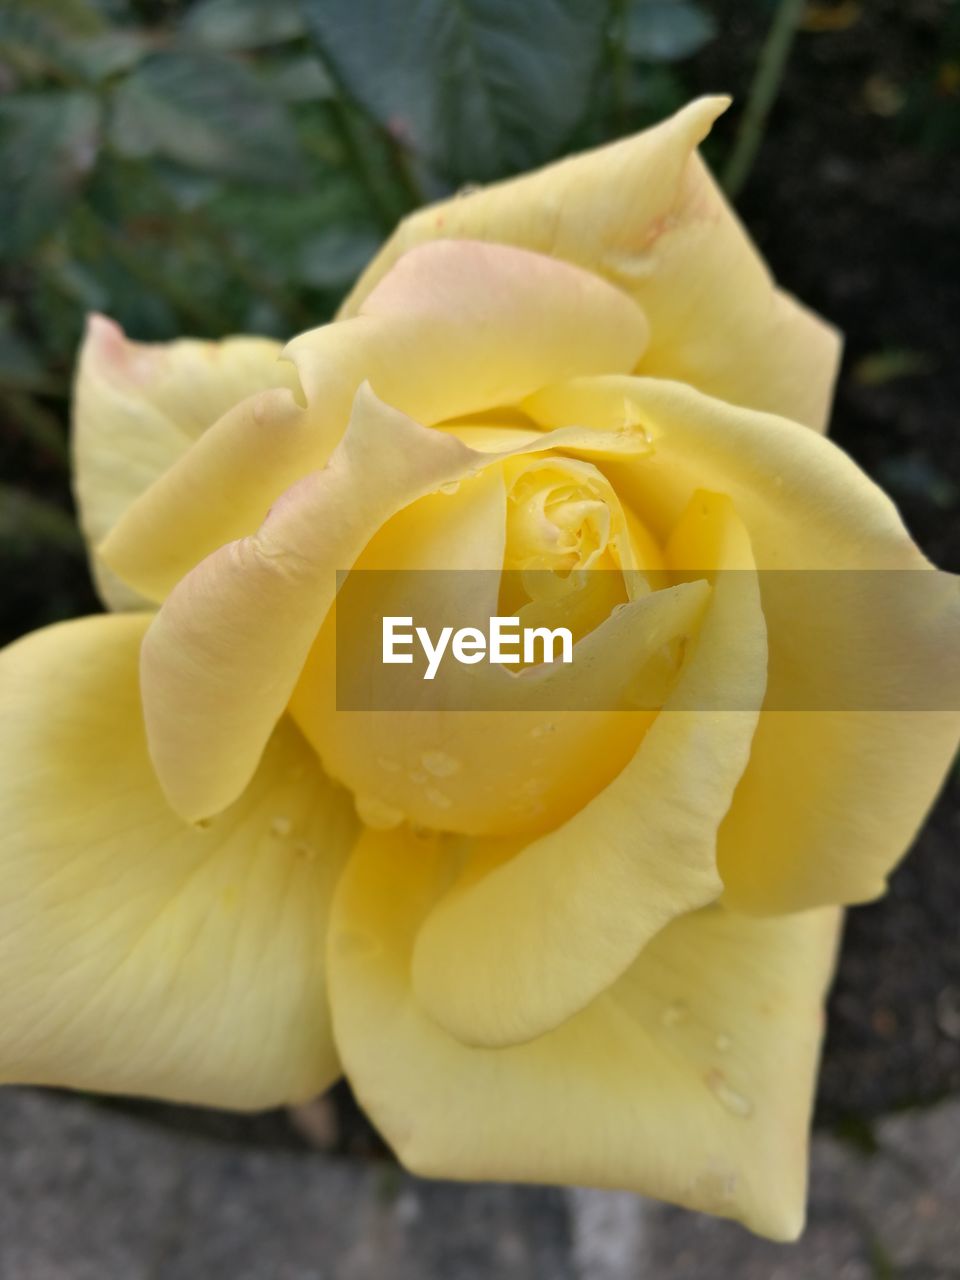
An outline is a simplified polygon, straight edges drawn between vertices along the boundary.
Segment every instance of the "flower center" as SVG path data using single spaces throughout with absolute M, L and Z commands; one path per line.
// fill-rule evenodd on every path
M 500 599 L 502 612 L 518 614 L 522 627 L 567 625 L 577 640 L 598 625 L 616 606 L 647 590 L 632 548 L 626 516 L 608 480 L 594 465 L 571 459 L 553 458 L 520 465 L 510 477 L 503 572 Z
M 516 479 L 509 496 L 505 566 L 507 570 L 544 571 L 565 575 L 576 569 L 617 568 L 619 563 L 610 546 L 613 522 L 603 477 L 592 468 L 571 463 L 562 467 L 550 462 L 529 467 Z

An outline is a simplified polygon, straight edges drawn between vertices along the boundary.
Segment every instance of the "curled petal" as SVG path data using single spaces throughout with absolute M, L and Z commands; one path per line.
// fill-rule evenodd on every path
M 419 1001 L 446 1030 L 470 1045 L 501 1046 L 526 1041 L 556 1026 L 589 1003 L 627 969 L 650 939 L 674 918 L 712 900 L 722 891 L 715 860 L 717 830 L 747 762 L 766 683 L 766 638 L 748 542 L 729 501 L 702 494 L 692 503 L 668 547 L 668 563 L 678 568 L 740 570 L 719 575 L 708 610 L 680 679 L 629 761 L 609 785 L 565 823 L 487 870 L 467 864 L 465 879 L 453 885 L 425 919 L 413 953 L 412 981 Z M 629 641 L 641 654 L 645 629 L 657 634 L 653 608 L 639 615 L 639 635 Z M 721 688 L 729 710 L 711 710 Z M 686 607 L 682 596 L 669 601 L 674 613 Z
M 750 763 L 719 836 L 719 861 L 729 900 L 741 911 L 787 911 L 870 900 L 883 891 L 885 877 L 907 849 L 955 754 L 960 728 L 960 587 L 956 578 L 935 572 L 911 539 L 890 499 L 837 446 L 794 423 L 711 399 L 684 385 L 652 379 L 584 379 L 548 390 L 526 402 L 528 411 L 545 427 L 575 422 L 606 430 L 623 418 L 625 406 L 653 437 L 651 453 L 616 472 L 617 488 L 654 528 L 666 528 L 697 487 L 705 485 L 731 496 L 749 531 L 759 569 L 770 648 L 768 694 Z
M 504 245 L 461 239 L 416 246 L 399 258 L 362 301 L 355 314 L 366 322 L 355 329 L 383 348 L 380 366 L 364 372 L 378 396 L 425 424 L 511 404 L 560 376 L 632 370 L 641 356 L 649 337 L 647 320 L 637 303 L 597 275 L 540 253 Z M 342 325 L 313 330 L 293 340 L 285 350 L 296 365 L 310 402 L 323 395 L 334 371 L 330 338 L 347 332 Z
M 280 344 L 263 338 L 241 337 L 215 342 L 188 340 L 152 344 L 130 341 L 115 323 L 99 315 L 91 315 L 80 351 L 74 389 L 73 438 L 76 492 L 83 530 L 93 555 L 93 566 L 102 597 L 113 608 L 141 607 L 142 596 L 123 584 L 94 551 L 132 504 L 189 449 L 192 443 L 231 406 L 256 391 L 272 387 L 297 387 L 297 374 L 290 364 L 279 359 Z
M 825 426 L 840 353 L 840 338 L 834 329 L 775 286 L 768 271 L 695 150 L 730 100 L 711 97 L 698 99 L 662 123 L 635 136 L 557 163 L 544 169 L 419 211 L 406 219 L 374 259 L 343 306 L 342 316 L 354 315 L 396 261 L 413 246 L 443 238 L 467 238 L 520 246 L 573 263 L 608 279 L 636 299 L 650 322 L 651 338 L 638 367 L 641 372 L 688 382 L 717 397 L 786 416 L 822 431 Z
M 356 319 L 311 330 L 291 342 L 284 353 L 298 368 L 307 401 L 303 404 L 288 391 L 265 391 L 234 407 L 129 510 L 100 551 L 106 564 L 150 599 L 161 601 L 181 577 L 217 547 L 255 532 L 277 495 L 328 460 L 344 432 L 358 387 L 366 380 L 381 399 L 425 425 L 516 400 L 561 377 L 579 373 L 624 372 L 633 367 L 647 340 L 647 323 L 639 307 L 625 294 L 591 274 L 536 254 L 494 245 L 462 243 L 425 246 L 402 260 L 367 300 Z
M 448 433 L 423 427 L 379 401 L 367 385 L 358 392 L 349 428 L 326 467 L 303 478 L 275 504 L 258 534 L 221 547 L 188 574 L 164 603 L 144 642 L 142 662 L 143 699 L 150 751 L 162 785 L 176 811 L 193 822 L 218 812 L 236 798 L 253 774 L 264 745 L 290 699 L 304 663 L 336 593 L 336 571 L 350 568 L 368 541 L 391 516 L 420 497 L 465 478 L 509 455 L 476 452 Z M 619 452 L 646 448 L 643 438 L 573 429 L 539 435 L 518 450 L 528 452 L 564 447 Z

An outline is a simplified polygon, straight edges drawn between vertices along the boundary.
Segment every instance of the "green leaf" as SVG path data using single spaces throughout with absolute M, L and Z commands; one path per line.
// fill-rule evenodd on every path
M 650 62 L 669 62 L 684 59 L 696 53 L 716 35 L 716 25 L 712 16 L 691 0 L 632 0 L 626 15 L 626 48 L 633 57 Z
M 328 251 L 337 248 L 327 238 L 328 234 L 339 240 L 341 227 L 351 229 L 341 244 L 341 250 L 359 265 L 363 250 L 350 245 L 350 234 L 375 248 L 372 216 L 363 190 L 352 172 L 317 168 L 309 187 L 292 200 L 279 200 L 267 189 L 225 187 L 205 208 L 205 215 L 217 237 L 231 242 L 239 253 L 281 282 L 299 289 L 318 286 L 309 275 L 323 276 L 322 288 L 331 288 L 350 280 L 330 281 L 336 273 Z M 312 274 L 309 269 L 309 247 L 313 238 L 318 236 L 325 265 L 317 265 Z
M 302 0 L 303 10 L 320 52 L 348 94 L 402 143 L 409 146 L 452 184 L 491 178 L 536 164 L 558 153 L 585 112 L 600 64 L 609 14 L 605 0 L 407 0 Z
M 200 0 L 188 10 L 181 28 L 189 38 L 210 48 L 225 51 L 252 50 L 298 38 L 305 33 L 305 24 L 297 0 L 206 0 Z
M 156 45 L 156 39 L 144 32 L 119 29 L 73 41 L 71 48 L 74 63 L 90 81 L 99 82 L 119 73 L 129 71 L 147 56 Z
M 268 182 L 289 180 L 296 175 L 299 157 L 293 126 L 286 111 L 255 74 L 241 64 L 215 53 L 169 52 L 150 57 L 119 85 L 114 97 L 109 139 L 121 155 L 134 158 L 164 157 L 201 170 Z
M 300 280 L 304 283 L 320 289 L 341 290 L 353 282 L 373 256 L 382 238 L 372 226 L 353 225 L 349 226 L 332 226 L 310 237 L 303 243 L 300 255 Z
M 0 10 L 0 58 L 11 66 L 20 78 L 29 80 L 51 74 L 72 73 L 69 47 L 63 33 L 43 14 L 28 8 L 25 3 L 12 3 Z
M 51 77 L 88 82 L 97 82 L 121 71 L 129 70 L 157 43 L 156 38 L 135 30 L 71 31 L 57 25 L 52 14 L 28 7 L 22 0 L 0 11 L 0 54 L 23 78 Z
M 260 60 L 260 73 L 264 82 L 275 96 L 287 102 L 320 102 L 332 100 L 336 95 L 336 88 L 320 60 L 311 54 L 298 54 L 270 61 Z
M 39 18 L 48 20 L 60 30 L 73 36 L 91 35 L 105 29 L 105 16 L 100 5 L 89 0 L 20 0 L 19 4 L 11 7 L 29 7 L 30 11 Z
M 20 254 L 42 239 L 61 219 L 65 203 L 69 203 L 96 162 L 100 141 L 101 111 L 96 97 L 86 92 L 52 92 L 12 95 L 0 100 L 0 170 L 5 176 L 0 188 L 0 256 Z

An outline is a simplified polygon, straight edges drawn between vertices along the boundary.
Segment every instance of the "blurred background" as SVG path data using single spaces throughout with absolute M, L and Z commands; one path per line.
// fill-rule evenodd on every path
M 704 151 L 781 283 L 836 323 L 848 338 L 831 433 L 893 495 L 919 544 L 942 568 L 960 571 L 960 5 L 954 0 L 147 0 L 0 0 L 0 640 L 96 607 L 70 505 L 68 425 L 71 370 L 86 311 L 105 311 L 141 340 L 256 332 L 284 337 L 330 318 L 346 288 L 400 216 L 423 202 L 643 128 L 702 91 L 735 95 Z M 818 1106 L 818 1196 L 807 1244 L 786 1253 L 664 1209 L 654 1220 L 632 1200 L 547 1192 L 432 1188 L 396 1174 L 346 1093 L 303 1114 L 240 1118 L 149 1104 L 6 1094 L 0 1104 L 0 1280 L 118 1276 L 563 1276 L 960 1277 L 960 778 L 956 772 L 885 901 L 851 912 L 833 1001 Z M 257 1256 L 273 1232 L 282 1199 L 287 1248 Z M 86 1261 L 79 1240 L 91 1230 L 99 1243 Z M 218 1251 L 200 1222 L 219 1223 Z M 118 1151 L 133 1171 L 117 1182 Z

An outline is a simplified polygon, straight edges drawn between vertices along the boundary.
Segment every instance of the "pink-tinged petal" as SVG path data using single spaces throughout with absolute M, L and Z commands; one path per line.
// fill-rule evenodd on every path
M 336 571 L 350 568 L 367 542 L 393 514 L 420 498 L 517 452 L 547 451 L 554 447 L 621 455 L 647 447 L 642 434 L 573 429 L 538 434 L 507 454 L 476 452 L 449 433 L 424 427 L 384 404 L 365 385 L 357 395 L 349 427 L 326 467 L 303 478 L 275 504 L 259 533 L 218 549 L 185 577 L 165 602 L 145 640 L 142 667 L 144 705 L 151 752 L 161 782 L 175 810 L 194 822 L 219 811 L 237 796 L 252 775 L 268 735 L 291 698 L 305 660 L 336 593 Z
M 273 387 L 297 387 L 294 367 L 280 359 L 280 344 L 263 338 L 239 337 L 213 342 L 184 339 L 167 343 L 142 343 L 129 340 L 113 321 L 91 314 L 79 355 L 75 382 L 73 416 L 74 482 L 82 526 L 92 553 L 94 570 L 103 599 L 113 608 L 141 607 L 143 595 L 123 585 L 93 552 L 128 509 L 189 449 L 192 443 L 228 409 L 254 391 Z
M 640 304 L 650 323 L 650 340 L 637 371 L 690 383 L 721 399 L 780 414 L 820 430 L 825 428 L 840 351 L 840 337 L 833 328 L 775 286 L 766 267 L 695 150 L 730 101 L 724 97 L 699 98 L 662 123 L 635 136 L 413 213 L 403 222 L 374 259 L 343 306 L 341 315 L 355 315 L 397 259 L 417 245 L 438 240 L 467 238 L 524 247 L 575 264 L 616 284 Z
M 312 330 L 291 341 L 284 354 L 297 366 L 306 396 L 304 405 L 288 391 L 264 392 L 234 407 L 132 506 L 100 549 L 104 562 L 150 599 L 162 600 L 180 578 L 217 547 L 255 532 L 275 498 L 293 483 L 327 461 L 344 432 L 357 389 L 367 380 L 382 400 L 426 425 L 516 400 L 556 379 L 578 373 L 625 372 L 634 366 L 647 340 L 647 325 L 640 308 L 623 293 L 591 274 L 539 255 L 500 246 L 462 243 L 424 246 L 401 261 L 365 303 L 357 319 Z

